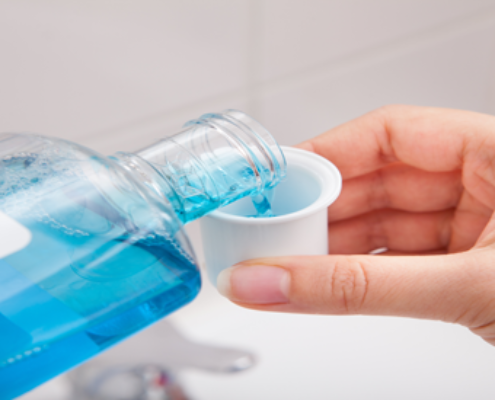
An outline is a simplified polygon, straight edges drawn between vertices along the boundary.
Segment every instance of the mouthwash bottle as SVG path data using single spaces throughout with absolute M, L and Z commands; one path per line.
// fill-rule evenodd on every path
M 68 141 L 28 134 L 0 134 L 0 399 L 12 399 L 89 358 L 191 301 L 200 290 L 200 276 L 193 252 L 182 225 L 249 194 L 257 198 L 280 181 L 285 173 L 285 158 L 273 137 L 255 121 L 240 111 L 228 110 L 218 114 L 208 114 L 187 123 L 179 133 L 132 154 L 122 152 L 106 157 Z

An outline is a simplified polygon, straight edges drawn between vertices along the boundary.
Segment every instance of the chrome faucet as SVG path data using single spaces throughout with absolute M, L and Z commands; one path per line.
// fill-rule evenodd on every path
M 223 374 L 229 374 L 244 371 L 254 366 L 256 362 L 255 356 L 247 351 L 198 343 L 188 339 L 168 321 L 164 320 L 68 373 L 68 377 L 73 387 L 73 400 L 189 400 L 179 381 L 181 371 L 185 369 L 196 369 Z

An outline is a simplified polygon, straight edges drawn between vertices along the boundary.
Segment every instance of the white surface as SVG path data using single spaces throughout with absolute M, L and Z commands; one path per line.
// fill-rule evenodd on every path
M 194 400 L 250 400 L 254 399 L 293 400 L 309 399 L 314 400 L 336 399 L 341 400 L 436 400 L 440 399 L 459 400 L 473 399 L 488 400 L 495 398 L 495 382 L 493 375 L 495 360 L 495 349 L 462 327 L 438 322 L 382 317 L 347 317 L 295 315 L 259 312 L 243 309 L 229 302 L 217 293 L 206 279 L 203 291 L 193 303 L 170 317 L 190 338 L 209 343 L 249 349 L 259 356 L 259 365 L 250 371 L 232 376 L 215 375 L 192 371 L 181 377 Z
M 260 54 L 259 79 L 266 81 L 309 70 L 315 66 L 324 65 L 330 66 L 336 60 L 352 56 L 367 49 L 374 49 L 393 43 L 398 43 L 425 31 L 431 31 L 431 36 L 441 27 L 455 27 L 464 19 L 492 10 L 495 5 L 494 0 L 416 0 L 412 1 L 382 0 L 351 0 L 339 1 L 317 0 L 263 0 L 259 2 L 260 14 L 259 20 L 260 38 Z
M 336 167 L 327 160 L 313 153 L 298 149 L 282 147 L 287 163 L 287 179 L 274 189 L 272 208 L 275 217 L 267 218 L 253 218 L 246 215 L 254 215 L 255 211 L 249 198 L 243 199 L 200 219 L 206 263 L 210 280 L 215 284 L 219 273 L 223 270 L 241 261 L 261 257 L 292 255 L 323 255 L 328 253 L 328 230 L 327 207 L 334 202 L 340 193 L 342 182 L 340 174 Z
M 260 362 L 250 371 L 233 375 L 219 375 L 190 370 L 181 375 L 181 381 L 193 400 L 299 400 L 303 399 L 320 400 L 336 399 L 341 400 L 436 400 L 440 399 L 457 400 L 493 400 L 495 396 L 495 382 L 493 375 L 495 360 L 495 349 L 462 327 L 438 322 L 386 317 L 345 317 L 296 315 L 258 312 L 240 308 L 219 295 L 206 278 L 203 290 L 194 302 L 169 317 L 191 340 L 254 351 Z M 69 389 L 64 378 L 58 378 L 20 398 L 24 400 L 68 400 Z M 151 343 L 145 341 L 142 346 L 159 346 L 159 342 Z
M 70 400 L 70 396 L 72 391 L 69 383 L 65 376 L 63 375 L 53 379 L 41 386 L 22 396 L 18 397 L 19 400 Z
M 31 240 L 32 236 L 30 231 L 25 227 L 4 213 L 0 211 L 0 259 L 16 252 L 27 246 Z
M 269 85 L 260 92 L 260 121 L 285 144 L 294 144 L 321 133 L 332 127 L 354 118 L 383 105 L 396 103 L 468 109 L 487 113 L 495 108 L 490 108 L 491 79 L 495 77 L 495 19 L 489 15 L 477 24 L 468 24 L 460 29 L 445 32 L 435 37 L 426 36 L 377 52 L 368 53 L 358 59 L 335 64 L 327 68 L 316 68 L 313 73 L 296 77 L 286 85 Z
M 131 1 L 109 0 L 66 1 L 62 0 L 2 0 L 0 4 L 0 48 L 3 56 L 0 65 L 0 108 L 2 112 L 1 130 L 26 130 L 70 138 L 76 138 L 159 113 L 166 109 L 173 109 L 241 88 L 246 85 L 245 47 L 248 37 L 247 2 L 243 0 L 174 0 L 170 1 L 150 0 Z
M 487 112 L 495 111 L 494 41 L 495 37 L 495 0 L 378 0 L 371 2 L 364 0 L 311 0 L 307 2 L 278 0 L 188 0 L 124 2 L 116 0 L 90 0 L 83 2 L 68 2 L 61 0 L 2 0 L 0 4 L 0 49 L 3 53 L 0 68 L 0 106 L 2 113 L 0 132 L 28 130 L 73 139 L 102 151 L 132 150 L 177 130 L 183 122 L 204 112 L 233 107 L 246 110 L 268 127 L 282 144 L 293 144 L 381 105 L 396 102 L 467 108 Z

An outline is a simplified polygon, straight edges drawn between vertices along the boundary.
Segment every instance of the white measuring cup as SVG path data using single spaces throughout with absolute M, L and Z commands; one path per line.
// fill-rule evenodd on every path
M 287 178 L 274 189 L 272 204 L 273 217 L 255 218 L 256 211 L 249 197 L 237 201 L 202 218 L 200 222 L 208 275 L 212 283 L 216 285 L 217 276 L 223 270 L 239 262 L 254 258 L 274 256 L 301 255 L 321 255 L 328 254 L 329 247 L 328 236 L 327 207 L 335 201 L 341 191 L 342 179 L 338 170 L 329 160 L 310 152 L 296 148 L 282 147 L 287 163 Z

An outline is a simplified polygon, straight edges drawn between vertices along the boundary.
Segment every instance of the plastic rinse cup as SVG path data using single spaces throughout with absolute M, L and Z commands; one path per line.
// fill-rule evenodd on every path
M 282 147 L 287 161 L 287 178 L 273 190 L 272 207 L 273 217 L 263 218 L 255 218 L 256 211 L 250 198 L 244 198 L 206 216 L 200 220 L 208 275 L 213 284 L 216 285 L 217 276 L 224 269 L 244 260 L 262 257 L 296 255 L 321 255 L 328 254 L 329 247 L 328 238 L 327 207 L 335 201 L 341 191 L 342 179 L 338 170 L 331 162 L 313 153 L 295 148 Z

